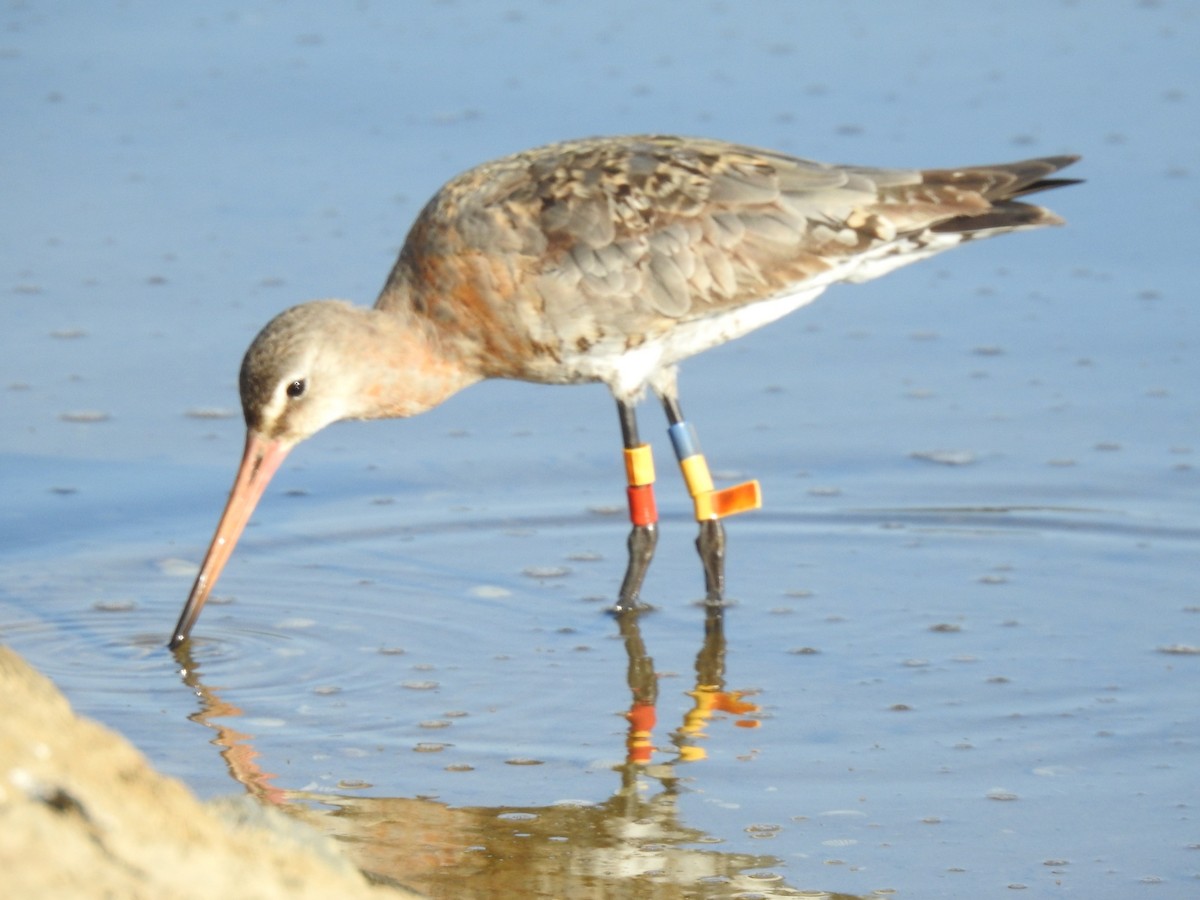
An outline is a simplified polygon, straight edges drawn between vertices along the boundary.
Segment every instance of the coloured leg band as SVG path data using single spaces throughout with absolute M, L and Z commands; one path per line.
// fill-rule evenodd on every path
M 638 486 L 652 484 L 655 480 L 655 475 L 652 451 L 649 444 L 642 444 L 636 447 L 625 449 L 624 454 L 627 482 L 631 486 Z
M 653 488 L 655 477 L 652 453 L 650 444 L 642 444 L 636 447 L 625 449 L 624 455 L 628 486 L 627 491 L 631 522 L 636 526 L 652 525 L 658 521 L 658 517 Z
M 720 490 L 715 490 L 706 460 L 700 451 L 695 432 L 689 423 L 680 421 L 671 425 L 668 430 L 686 484 L 693 499 L 697 521 L 723 518 L 741 512 L 762 507 L 761 492 L 758 481 L 751 481 Z

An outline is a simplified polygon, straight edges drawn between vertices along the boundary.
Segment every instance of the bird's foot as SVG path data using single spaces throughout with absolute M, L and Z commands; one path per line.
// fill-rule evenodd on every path
M 613 612 L 620 613 L 647 609 L 650 607 L 640 601 L 640 592 L 657 544 L 658 534 L 657 524 L 636 524 L 630 531 L 628 542 L 628 564 Z

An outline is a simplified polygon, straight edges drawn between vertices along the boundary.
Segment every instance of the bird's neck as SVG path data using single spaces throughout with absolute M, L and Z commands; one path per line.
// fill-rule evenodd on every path
M 428 410 L 438 405 L 460 390 L 480 380 L 482 376 L 469 361 L 456 352 L 457 348 L 444 342 L 422 318 L 392 311 L 364 309 L 363 334 L 356 354 L 359 371 L 364 372 L 358 393 L 363 405 L 356 412 L 358 418 L 408 417 Z

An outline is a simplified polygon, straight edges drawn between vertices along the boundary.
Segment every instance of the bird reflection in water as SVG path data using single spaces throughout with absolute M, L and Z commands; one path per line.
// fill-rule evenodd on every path
M 695 662 L 696 679 L 693 689 L 687 692 L 694 704 L 670 738 L 677 762 L 692 762 L 706 757 L 702 741 L 707 735 L 704 729 L 717 712 L 744 717 L 758 714 L 761 707 L 744 699 L 745 692 L 725 690 L 725 665 L 724 606 L 706 604 L 705 637 Z M 629 611 L 616 615 L 628 657 L 627 681 L 632 695 L 631 707 L 626 716 L 629 723 L 626 763 L 645 766 L 651 763 L 654 752 L 653 731 L 657 723 L 658 678 L 640 632 L 638 611 Z M 761 718 L 738 718 L 734 724 L 745 728 L 757 728 L 761 723 Z
M 202 703 L 193 720 L 217 732 L 215 739 L 232 777 L 257 799 L 277 806 L 342 841 L 350 858 L 375 881 L 407 886 L 435 897 L 469 898 L 532 894 L 578 898 L 625 896 L 656 898 L 692 897 L 699 887 L 707 898 L 732 897 L 752 891 L 761 896 L 796 896 L 777 870 L 783 863 L 778 857 L 714 849 L 726 836 L 710 835 L 681 821 L 680 798 L 688 793 L 678 766 L 704 760 L 706 729 L 720 714 L 732 717 L 735 725 L 752 726 L 761 723 L 759 707 L 725 686 L 726 650 L 722 607 L 707 605 L 704 638 L 697 654 L 690 709 L 683 713 L 665 748 L 656 748 L 653 737 L 659 704 L 658 677 L 641 633 L 636 610 L 616 618 L 628 657 L 627 681 L 631 696 L 624 761 L 614 767 L 620 782 L 607 800 L 542 806 L 454 807 L 424 798 L 348 796 L 278 788 L 253 746 L 254 737 L 229 725 L 244 713 L 203 682 L 202 670 L 182 647 L 183 678 Z

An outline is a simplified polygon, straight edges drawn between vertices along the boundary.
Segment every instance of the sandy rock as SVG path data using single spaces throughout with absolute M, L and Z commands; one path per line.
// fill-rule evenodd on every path
M 128 741 L 99 724 L 76 716 L 54 685 L 8 648 L 0 646 L 0 894 L 13 897 L 236 898 L 385 898 L 417 895 L 369 885 L 328 838 L 277 811 L 249 801 L 217 806 L 200 803 L 181 782 L 157 773 Z

